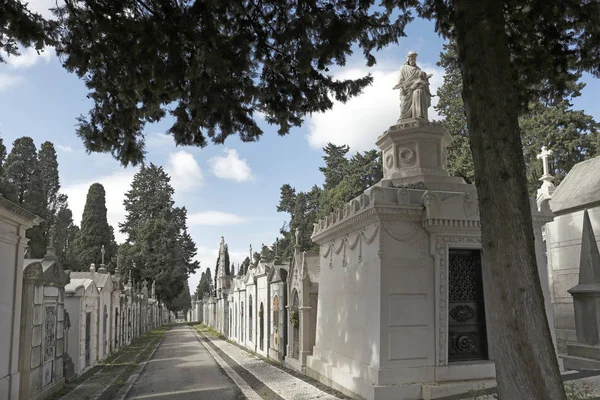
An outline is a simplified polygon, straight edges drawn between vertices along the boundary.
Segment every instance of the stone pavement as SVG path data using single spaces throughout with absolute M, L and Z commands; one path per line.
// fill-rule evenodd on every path
M 106 360 L 95 366 L 74 381 L 66 384 L 64 388 L 50 399 L 55 400 L 112 400 L 134 370 L 148 359 L 159 345 L 165 335 L 172 327 L 167 325 L 156 328 L 148 332 L 143 336 L 135 340 L 128 346 L 121 349 Z
M 213 331 L 202 325 L 197 325 L 198 338 L 233 380 L 242 384 L 242 391 L 249 400 L 267 399 L 288 400 L 322 400 L 349 399 L 338 392 L 324 386 L 307 377 L 299 378 L 279 367 L 272 365 L 261 358 L 237 346 L 217 337 Z M 315 385 L 321 385 L 321 389 Z
M 323 385 L 317 383 L 323 390 L 304 380 L 313 381 L 309 378 L 300 379 L 280 368 L 265 362 L 263 358 L 259 357 L 240 347 L 216 336 L 214 331 L 198 324 L 196 327 L 199 332 L 199 337 L 223 367 L 232 375 L 232 373 L 249 386 L 252 394 L 260 393 L 259 397 L 249 396 L 245 390 L 244 394 L 251 400 L 265 398 L 302 400 L 315 399 L 348 399 L 343 394 L 323 387 Z M 600 371 L 568 371 L 563 374 L 566 389 L 569 400 L 600 400 Z M 495 388 L 476 391 L 445 397 L 437 400 L 493 400 L 498 398 L 494 395 Z M 274 396 L 266 396 L 262 387 L 253 385 L 254 381 L 261 382 Z
M 116 399 L 126 398 L 124 399 L 205 400 L 233 400 L 245 398 L 240 389 L 227 375 L 207 350 L 198 340 L 192 329 L 186 325 L 178 325 L 168 332 L 151 359 L 145 364 L 145 368 L 140 373 L 138 379 L 121 393 L 117 394 Z

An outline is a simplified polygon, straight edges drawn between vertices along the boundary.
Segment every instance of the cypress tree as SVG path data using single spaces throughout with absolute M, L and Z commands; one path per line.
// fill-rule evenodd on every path
M 32 138 L 28 137 L 22 137 L 14 141 L 12 149 L 6 160 L 5 167 L 5 171 L 7 182 L 10 187 L 9 191 L 15 195 L 10 199 L 21 205 L 29 211 L 43 218 L 45 214 L 44 199 L 42 183 L 38 161 L 37 150 Z M 34 258 L 41 258 L 45 254 L 46 242 L 44 234 L 44 226 L 37 226 L 27 230 L 26 235 L 29 240 L 29 257 Z
M 60 184 L 56 151 L 52 142 L 46 141 L 42 145 L 38 154 L 38 165 L 41 183 L 44 211 L 41 217 L 44 218 L 43 228 L 45 237 L 48 237 L 49 231 L 56 221 L 56 215 L 61 205 L 58 200 L 66 201 L 66 197 L 59 197 Z
M 100 183 L 95 183 L 90 186 L 88 192 L 86 202 L 81 222 L 81 229 L 77 233 L 74 240 L 73 248 L 77 262 L 74 270 L 87 270 L 91 263 L 95 263 L 97 267 L 101 264 L 101 248 L 104 244 L 106 252 L 104 258 L 106 265 L 115 253 L 114 242 L 114 238 L 111 234 L 111 228 L 108 223 L 107 218 L 107 213 L 104 187 Z

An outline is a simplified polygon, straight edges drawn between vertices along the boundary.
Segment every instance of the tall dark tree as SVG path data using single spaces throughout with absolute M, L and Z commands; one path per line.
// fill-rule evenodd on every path
M 16 201 L 16 195 L 14 187 L 8 182 L 6 175 L 5 166 L 7 154 L 7 151 L 2 139 L 0 136 L 0 196 L 1 196 L 12 201 Z
M 249 257 L 246 257 L 242 263 L 239 268 L 238 275 L 239 276 L 244 276 L 248 270 L 248 269 L 250 265 L 251 261 Z
M 528 187 L 529 195 L 533 197 L 540 186 L 539 178 L 542 174 L 542 164 L 537 158 L 542 145 L 553 151 L 550 164 L 551 172 L 555 177 L 554 182 L 557 186 L 575 164 L 598 154 L 597 143 L 600 136 L 598 132 L 599 125 L 592 116 L 586 114 L 582 111 L 573 110 L 571 100 L 579 95 L 585 84 L 578 82 L 581 74 L 576 74 L 565 84 L 567 89 L 559 95 L 550 91 L 541 91 L 538 97 L 531 100 L 526 108 L 521 109 L 519 123 L 527 172 Z M 472 155 L 469 145 L 467 124 L 464 105 L 461 95 L 462 87 L 462 78 L 456 52 L 456 45 L 452 42 L 446 45 L 440 56 L 439 65 L 445 68 L 446 73 L 443 84 L 438 91 L 439 101 L 437 107 L 438 112 L 445 117 L 444 124 L 453 137 L 452 145 L 448 147 L 448 169 L 451 175 L 463 177 L 468 183 L 474 183 L 474 168 Z
M 61 206 L 58 210 L 52 234 L 54 235 L 54 245 L 59 261 L 64 269 L 72 270 L 78 268 L 78 262 L 76 258 L 73 246 L 74 246 L 74 240 L 79 228 L 74 224 L 71 211 L 67 205 L 67 200 L 65 195 L 58 195 L 65 198 L 60 200 Z
M 42 182 L 38 161 L 37 150 L 32 138 L 28 137 L 22 137 L 14 141 L 12 149 L 6 160 L 5 167 L 6 181 L 10 187 L 9 192 L 14 194 L 13 200 L 31 212 L 42 217 L 45 215 L 45 206 Z M 43 257 L 46 247 L 46 242 L 43 226 L 37 226 L 27 230 L 26 236 L 29 240 L 29 257 L 34 258 L 39 258 Z
M 318 169 L 323 173 L 325 178 L 324 189 L 326 190 L 334 188 L 342 181 L 349 167 L 349 162 L 346 157 L 346 156 L 349 151 L 349 146 L 345 145 L 338 146 L 329 142 L 323 149 L 325 154 L 323 158 L 325 162 L 325 166 Z
M 172 301 L 170 310 L 176 313 L 182 311 L 185 315 L 191 307 L 191 297 L 189 287 L 187 281 L 186 281 L 183 288 L 177 296 Z
M 128 236 L 122 249 L 124 271 L 131 269 L 134 280 L 151 279 L 156 280 L 156 292 L 158 297 L 168 305 L 180 294 L 189 275 L 199 267 L 199 263 L 193 260 L 196 254 L 196 246 L 187 230 L 187 212 L 185 208 L 174 207 L 173 195 L 174 191 L 170 183 L 170 178 L 161 167 L 151 164 L 141 168 L 132 181 L 131 188 L 126 194 L 124 203 L 127 214 L 124 223 L 120 224 L 120 231 Z
M 73 245 L 73 250 L 78 264 L 73 268 L 76 270 L 86 271 L 90 268 L 90 264 L 94 263 L 97 269 L 102 261 L 101 251 L 103 244 L 105 247 L 105 254 L 104 259 L 106 265 L 116 253 L 116 244 L 109 225 L 107 219 L 106 196 L 104 187 L 99 183 L 94 183 L 89 188 L 82 217 L 80 230 L 76 234 Z
M 202 298 L 206 295 L 210 296 L 212 292 L 212 283 L 211 270 L 207 267 L 205 272 L 202 272 L 200 280 L 196 292 L 198 300 Z
M 50 230 L 56 222 L 56 215 L 61 205 L 60 200 L 66 200 L 66 197 L 59 197 L 60 184 L 58 166 L 58 162 L 56 152 L 53 143 L 47 141 L 42 144 L 38 154 L 38 165 L 42 188 L 43 203 L 44 207 L 44 213 L 40 216 L 45 219 L 43 225 L 44 233 L 47 239 Z

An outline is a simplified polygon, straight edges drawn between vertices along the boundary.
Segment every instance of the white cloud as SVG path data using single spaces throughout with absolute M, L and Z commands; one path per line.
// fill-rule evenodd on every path
M 2 92 L 11 88 L 12 87 L 17 86 L 25 82 L 25 81 L 24 77 L 5 74 L 0 74 L 0 92 Z
M 13 56 L 7 57 L 7 63 L 11 68 L 16 69 L 28 68 L 33 66 L 38 62 L 43 61 L 47 63 L 50 61 L 55 53 L 53 47 L 47 46 L 38 54 L 35 48 L 29 47 L 31 48 L 21 49 L 20 50 L 21 55 L 17 56 Z
M 125 193 L 130 189 L 132 180 L 134 175 L 139 170 L 137 168 L 117 171 L 105 176 L 101 176 L 92 180 L 70 184 L 63 188 L 63 192 L 68 195 L 68 204 L 73 213 L 74 222 L 79 226 L 85 205 L 88 190 L 92 183 L 98 182 L 103 185 L 106 193 L 106 202 L 108 223 L 114 228 L 115 238 L 118 243 L 125 242 L 126 236 L 120 233 L 118 223 L 124 222 L 126 213 L 123 203 L 125 197 Z
M 183 150 L 173 153 L 169 155 L 169 165 L 167 169 L 168 172 L 171 177 L 171 182 L 176 191 L 187 191 L 196 187 L 203 182 L 203 174 L 201 169 L 192 154 Z
M 150 148 L 165 149 L 163 148 L 175 149 L 175 142 L 173 136 L 168 134 L 158 133 L 153 133 L 147 137 L 145 143 Z
M 68 153 L 72 153 L 73 151 L 72 147 L 69 145 L 65 146 L 57 144 L 58 145 L 55 145 L 57 149 L 63 152 Z
M 242 223 L 246 221 L 246 219 L 235 214 L 212 210 L 206 211 L 193 213 L 188 215 L 188 225 L 208 225 L 215 226 L 230 225 Z
M 212 173 L 222 179 L 231 179 L 239 182 L 252 180 L 253 178 L 251 169 L 246 159 L 240 159 L 238 152 L 234 149 L 225 149 L 226 156 L 218 156 L 210 158 L 208 161 Z
M 48 19 L 56 19 L 56 17 L 51 13 L 50 8 L 55 8 L 64 4 L 64 1 L 60 0 L 27 0 L 28 6 L 30 11 L 40 14 L 43 18 Z
M 397 90 L 391 90 L 397 79 L 398 70 L 384 69 L 370 71 L 373 77 L 373 84 L 365 89 L 362 94 L 343 104 L 336 101 L 332 109 L 324 113 L 316 113 L 310 118 L 307 139 L 311 147 L 321 149 L 329 142 L 339 145 L 348 144 L 352 152 L 368 150 L 374 148 L 377 137 L 397 121 L 399 116 L 399 94 Z M 436 94 L 438 87 L 443 84 L 443 69 L 429 66 L 421 66 L 422 70 L 434 76 L 430 79 L 430 90 L 432 94 Z M 369 71 L 365 69 L 352 69 L 341 72 L 336 78 L 341 79 L 356 79 L 366 75 Z M 429 119 L 440 119 L 433 107 L 437 104 L 438 96 L 432 98 L 432 106 L 429 111 Z

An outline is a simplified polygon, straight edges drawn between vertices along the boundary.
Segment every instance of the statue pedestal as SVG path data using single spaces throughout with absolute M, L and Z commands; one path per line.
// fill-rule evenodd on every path
M 461 184 L 465 183 L 461 177 L 450 177 L 446 169 L 446 153 L 445 149 L 451 142 L 450 133 L 438 122 L 433 122 L 426 119 L 405 119 L 392 126 L 378 138 L 376 144 L 383 152 L 383 176 L 382 185 L 405 185 L 419 182 L 428 183 L 438 182 L 442 183 Z

